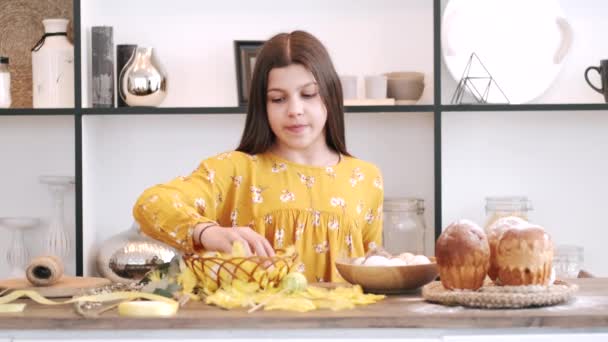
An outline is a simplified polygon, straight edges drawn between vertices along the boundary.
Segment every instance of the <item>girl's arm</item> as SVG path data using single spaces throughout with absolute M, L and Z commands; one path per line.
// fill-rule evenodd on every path
M 229 159 L 219 159 L 215 157 L 203 161 L 200 165 L 190 176 L 177 178 L 167 183 L 154 186 L 146 189 L 138 199 L 133 209 L 133 214 L 144 233 L 188 253 L 197 251 L 202 249 L 196 234 L 207 225 L 212 224 L 217 225 L 222 215 L 227 186 L 226 182 L 235 172 L 235 164 Z

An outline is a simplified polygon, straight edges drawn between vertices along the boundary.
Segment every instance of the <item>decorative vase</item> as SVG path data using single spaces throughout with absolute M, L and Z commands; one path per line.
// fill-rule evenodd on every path
M 127 231 L 114 236 L 103 242 L 99 249 L 97 257 L 97 270 L 104 277 L 118 283 L 132 283 L 140 281 L 145 275 L 145 274 L 163 264 L 169 263 L 178 253 L 170 246 L 146 236 L 140 232 L 139 227 L 137 223 L 133 223 L 132 227 Z
M 9 108 L 11 104 L 11 85 L 10 87 L 11 77 L 10 72 L 8 67 L 9 63 L 9 57 L 0 56 L 0 108 Z
M 153 57 L 153 49 L 148 47 L 137 47 L 133 55 L 121 72 L 119 82 L 119 93 L 123 100 L 130 106 L 139 106 L 150 107 L 157 106 L 163 101 L 166 96 L 167 90 L 167 83 L 165 74 L 161 69 L 160 65 L 157 60 Z
M 92 106 L 95 108 L 110 108 L 114 107 L 114 59 L 113 28 L 110 26 L 95 26 L 91 28 L 92 56 Z
M 32 49 L 32 69 L 33 103 L 33 108 L 59 108 L 74 107 L 74 48 L 67 38 L 67 33 L 68 19 L 44 19 L 43 24 L 46 32 Z
M 132 44 L 119 44 L 116 48 L 116 75 L 120 75 L 121 72 L 129 61 L 133 55 L 138 45 Z M 124 101 L 121 96 L 117 96 L 117 107 L 129 107 Z M 120 82 L 118 82 L 118 88 L 120 88 Z
M 52 205 L 52 213 L 49 224 L 45 245 L 45 253 L 56 256 L 65 263 L 71 251 L 71 241 L 70 234 L 66 231 L 66 227 L 64 215 L 64 196 L 67 191 L 75 185 L 75 178 L 71 176 L 40 176 L 40 182 L 47 185 L 51 195 Z
M 10 245 L 5 255 L 7 265 L 10 266 L 9 277 L 14 278 L 23 278 L 25 275 L 25 268 L 29 260 L 29 254 L 25 244 L 23 233 L 24 230 L 30 229 L 40 225 L 40 219 L 31 217 L 0 217 L 0 227 L 5 227 L 10 230 L 11 230 L 12 234 Z

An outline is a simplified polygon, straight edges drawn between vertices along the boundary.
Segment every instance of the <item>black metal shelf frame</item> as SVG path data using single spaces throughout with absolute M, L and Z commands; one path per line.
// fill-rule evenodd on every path
M 56 108 L 42 109 L 20 108 L 12 108 L 10 109 L 0 109 L 0 116 L 63 116 L 67 115 L 72 116 L 75 110 L 74 108 Z
M 65 108 L 34 109 L 30 108 L 0 109 L 0 116 L 63 116 L 68 115 L 74 117 L 75 155 L 75 200 L 76 204 L 75 213 L 75 226 L 76 275 L 83 275 L 84 252 L 83 247 L 83 179 L 82 124 L 83 116 L 94 115 L 152 115 L 175 114 L 246 114 L 246 108 L 242 106 L 226 107 L 154 107 L 88 108 L 82 106 L 82 78 L 81 67 L 82 63 L 81 52 L 82 35 L 81 28 L 81 0 L 73 0 L 74 55 L 75 81 L 75 108 Z M 454 105 L 441 103 L 441 0 L 433 0 L 433 28 L 434 104 L 428 105 L 363 106 L 345 106 L 345 113 L 377 113 L 381 112 L 408 113 L 433 113 L 434 121 L 434 213 L 435 223 L 434 227 L 435 239 L 442 233 L 442 138 L 441 134 L 442 124 L 442 115 L 448 115 L 455 112 L 481 112 L 485 111 L 500 112 L 535 111 L 581 111 L 608 110 L 608 104 L 601 103 L 559 104 L 518 104 Z
M 455 112 L 482 112 L 486 111 L 499 112 L 544 111 L 585 111 L 608 110 L 608 104 L 602 103 L 581 103 L 577 104 L 489 104 L 483 105 L 479 104 L 463 105 L 423 105 L 369 106 L 345 106 L 345 113 L 379 113 L 383 112 L 404 113 L 421 113 L 440 112 L 444 114 Z M 40 109 L 26 108 L 0 109 L 0 116 L 51 116 L 80 115 L 84 116 L 91 115 L 154 115 L 177 114 L 202 115 L 215 114 L 245 114 L 247 109 L 243 107 L 132 107 L 110 108 L 56 108 Z

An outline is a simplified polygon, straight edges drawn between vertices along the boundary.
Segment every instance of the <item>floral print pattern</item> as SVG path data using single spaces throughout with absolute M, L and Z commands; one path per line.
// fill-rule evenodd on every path
M 223 201 L 223 197 L 221 193 L 218 193 L 216 199 L 216 203 L 215 205 L 216 209 L 221 205 Z
M 155 186 L 145 191 L 136 204 L 133 211 L 142 231 L 185 252 L 195 252 L 192 237 L 194 226 L 201 222 L 216 222 L 223 227 L 237 227 L 245 224 L 272 242 L 274 247 L 283 249 L 292 244 L 296 246 L 300 259 L 296 269 L 305 273 L 309 281 L 339 281 L 340 277 L 330 260 L 345 253 L 351 257 L 362 256 L 370 249 L 376 248 L 381 245 L 383 183 L 379 171 L 372 165 L 347 156 L 337 165 L 319 168 L 302 166 L 279 161 L 269 154 L 249 155 L 234 150 L 202 161 L 191 175 L 171 180 L 169 186 Z
M 284 228 L 280 228 L 275 231 L 275 237 L 274 235 L 275 243 L 275 247 L 278 248 L 284 248 L 284 242 L 285 230 Z
M 271 169 L 272 172 L 275 173 L 279 173 L 287 170 L 287 165 L 284 163 L 274 163 Z
M 204 215 L 206 210 L 206 202 L 204 198 L 197 198 L 195 201 L 194 205 L 198 212 L 202 215 Z
M 324 241 L 318 244 L 315 244 L 315 252 L 318 254 L 322 254 L 327 252 L 328 248 L 328 241 Z
M 330 219 L 328 223 L 328 227 L 330 231 L 334 231 L 338 229 L 339 227 L 339 221 L 334 217 Z
M 209 168 L 204 162 L 202 165 L 205 173 L 204 177 L 209 183 L 213 184 L 215 179 L 215 170 L 211 168 Z
M 349 180 L 350 183 L 352 187 L 354 187 L 360 182 L 364 180 L 364 175 L 361 171 L 361 169 L 357 167 L 353 169 L 351 177 Z
M 238 188 L 241 185 L 243 177 L 241 176 L 231 176 L 232 181 L 234 185 L 234 186 Z
M 320 213 L 321 215 L 320 211 L 314 210 L 313 211 L 313 223 L 312 223 L 314 227 L 316 227 L 320 226 Z
M 330 205 L 333 207 L 339 207 L 344 208 L 346 205 L 346 203 L 344 199 L 339 197 L 332 197 L 330 201 Z
M 219 154 L 217 157 L 218 160 L 221 160 L 230 159 L 230 158 L 232 155 L 232 153 L 230 152 L 226 152 Z
M 372 224 L 374 220 L 374 214 L 372 209 L 369 209 L 366 214 L 365 216 L 365 220 L 368 224 Z
M 374 187 L 378 188 L 379 189 L 383 189 L 382 179 L 380 177 L 376 177 L 375 179 L 374 177 L 373 183 Z
M 291 192 L 288 190 L 283 190 L 280 197 L 281 202 L 286 202 L 295 201 L 295 194 Z
M 250 189 L 252 196 L 252 202 L 258 204 L 263 202 L 263 200 L 262 193 L 263 189 L 253 186 L 251 186 Z
M 295 241 L 301 240 L 300 239 L 303 233 L 305 228 L 305 224 L 303 223 L 298 223 L 296 227 L 295 237 Z
M 364 207 L 364 203 L 363 200 L 360 200 L 357 205 L 356 207 L 356 211 L 359 216 L 362 212 Z
M 238 216 L 238 209 L 237 211 L 236 209 L 232 211 L 230 215 L 230 219 L 232 227 L 234 227 L 238 226 L 237 222 Z
M 313 176 L 308 176 L 299 172 L 297 173 L 300 178 L 301 182 L 306 185 L 306 187 L 310 188 L 314 185 L 315 181 L 315 177 Z
M 347 248 L 350 251 L 352 251 L 353 247 L 353 239 L 351 234 L 347 234 L 349 235 L 346 235 L 345 240 Z

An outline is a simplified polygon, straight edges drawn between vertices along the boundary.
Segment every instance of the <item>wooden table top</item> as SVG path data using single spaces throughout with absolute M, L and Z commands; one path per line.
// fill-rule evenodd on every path
M 22 300 L 28 304 L 24 312 L 16 314 L 0 314 L 0 329 L 179 329 L 291 329 L 356 328 L 433 328 L 439 329 L 462 328 L 516 328 L 531 327 L 590 328 L 608 327 L 608 278 L 570 279 L 568 281 L 579 285 L 580 289 L 575 299 L 565 304 L 550 307 L 510 310 L 471 309 L 462 307 L 449 307 L 425 302 L 419 294 L 393 295 L 378 303 L 349 310 L 338 311 L 320 310 L 304 313 L 280 311 L 258 311 L 248 315 L 245 309 L 225 310 L 198 302 L 190 302 L 180 309 L 176 317 L 168 318 L 127 318 L 118 316 L 117 310 L 109 311 L 96 318 L 84 318 L 75 313 L 72 305 L 54 306 L 40 305 L 28 300 Z

